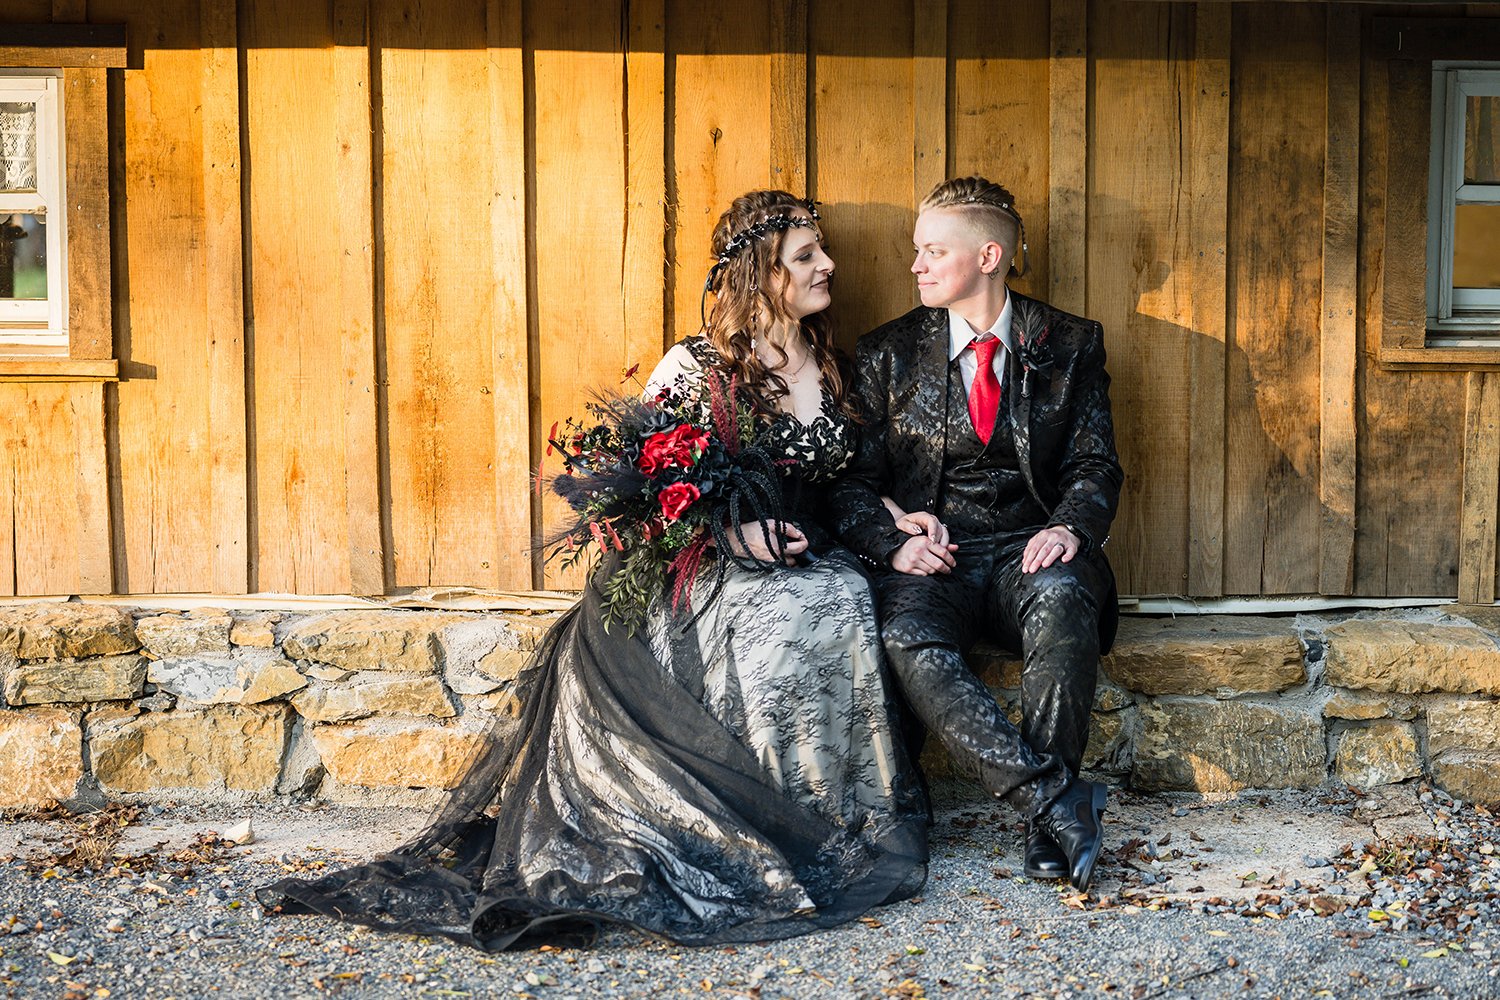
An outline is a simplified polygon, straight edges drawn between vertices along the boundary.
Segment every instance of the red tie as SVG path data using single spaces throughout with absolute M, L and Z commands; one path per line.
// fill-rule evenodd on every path
M 969 397 L 969 412 L 972 423 L 981 441 L 987 445 L 992 435 L 998 412 L 1001 394 L 1001 386 L 994 372 L 993 361 L 1000 340 L 992 335 L 972 341 L 970 345 L 975 353 L 978 367 L 973 380 Z

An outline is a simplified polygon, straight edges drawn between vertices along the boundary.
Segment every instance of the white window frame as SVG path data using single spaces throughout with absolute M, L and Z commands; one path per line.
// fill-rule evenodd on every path
M 1453 283 L 1453 260 L 1455 208 L 1459 204 L 1500 204 L 1500 184 L 1465 184 L 1463 175 L 1466 99 L 1473 96 L 1500 96 L 1500 63 L 1444 61 L 1433 61 L 1432 139 L 1429 163 L 1427 295 L 1428 345 L 1433 346 L 1473 346 L 1500 347 L 1500 289 L 1454 288 Z
M 59 70 L 0 70 L 0 102 L 35 101 L 37 108 L 37 190 L 33 192 L 0 192 L 0 217 L 14 213 L 38 214 L 46 218 L 47 299 L 43 300 L 0 300 L 0 346 L 68 350 L 66 202 L 65 197 L 66 159 L 62 78 Z

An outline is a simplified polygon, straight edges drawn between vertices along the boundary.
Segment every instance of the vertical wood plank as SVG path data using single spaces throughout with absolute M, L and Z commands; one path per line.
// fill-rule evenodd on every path
M 72 435 L 75 449 L 74 464 L 77 519 L 77 550 L 76 583 L 69 593 L 88 594 L 107 594 L 113 592 L 113 554 L 110 530 L 109 479 L 106 450 L 104 392 L 104 383 L 74 383 L 69 385 L 69 410 L 72 420 Z
M 806 9 L 801 0 L 747 6 L 707 5 L 688 0 L 669 0 L 666 14 L 672 65 L 670 180 L 675 199 L 669 279 L 672 310 L 669 341 L 695 334 L 700 326 L 699 304 L 706 275 L 711 264 L 710 245 L 713 226 L 734 198 L 750 190 L 787 185 L 794 194 L 808 192 Z M 782 20 L 779 29 L 772 19 L 779 11 Z
M 7 411 L 25 430 L 15 436 L 13 501 L 15 590 L 19 595 L 71 595 L 79 592 L 80 542 L 83 521 L 76 516 L 60 516 L 60 498 L 76 497 L 79 455 L 77 425 L 71 405 L 72 385 L 65 383 L 19 384 L 15 385 L 18 406 Z
M 206 273 L 206 336 L 209 346 L 208 372 L 213 590 L 219 593 L 246 593 L 249 577 L 246 375 L 243 306 L 237 11 L 236 0 L 202 0 L 201 10 L 204 247 L 203 260 Z
M 774 0 L 771 4 L 770 36 L 773 48 L 770 58 L 770 184 L 796 195 L 810 194 L 807 188 L 808 178 L 808 0 Z
M 378 427 L 374 301 L 374 236 L 368 5 L 364 0 L 333 0 L 333 71 L 336 165 L 339 344 L 341 348 L 344 425 L 344 499 L 349 590 L 355 594 L 383 594 L 388 590 L 384 572 L 384 537 L 379 490 L 381 460 Z
M 1182 593 L 1188 581 L 1189 428 L 1196 415 L 1191 410 L 1192 279 L 1195 262 L 1191 240 L 1191 165 L 1182 153 L 1191 148 L 1191 123 L 1182 112 L 1193 104 L 1193 13 L 1185 7 L 1159 4 L 1113 4 L 1091 7 L 1089 23 L 1090 117 L 1086 266 L 1088 308 L 1105 330 L 1117 442 L 1127 476 L 1110 543 L 1121 593 Z M 1052 234 L 1064 238 L 1063 220 L 1054 217 Z
M 1402 266 L 1390 267 L 1392 255 L 1407 258 L 1415 241 L 1419 264 L 1425 263 L 1425 178 L 1428 95 L 1426 84 L 1401 74 L 1408 83 L 1398 86 L 1393 77 L 1401 63 L 1369 58 L 1364 65 L 1361 108 L 1361 163 L 1359 359 L 1357 374 L 1356 446 L 1358 451 L 1356 487 L 1355 590 L 1360 596 L 1425 596 L 1457 593 L 1465 417 L 1462 373 L 1389 371 L 1380 367 L 1380 351 L 1401 341 L 1399 335 L 1386 342 L 1390 309 L 1409 316 L 1409 303 L 1392 303 L 1393 297 L 1413 294 L 1410 276 Z M 1421 155 L 1421 190 L 1413 196 L 1409 182 L 1410 165 L 1394 163 L 1394 156 Z M 1418 284 L 1415 313 L 1424 315 L 1425 288 Z M 1420 216 L 1396 201 L 1420 197 Z M 1419 155 L 1409 133 L 1418 128 L 1422 144 Z M 1392 280 L 1404 291 L 1392 293 Z
M 16 595 L 15 550 L 16 499 L 15 494 L 16 467 L 23 422 L 17 419 L 0 421 L 0 596 Z M 19 414 L 24 406 L 25 386 L 17 383 L 0 383 L 0 405 L 6 413 Z
M 1331 6 L 1327 12 L 1327 83 L 1323 210 L 1319 499 L 1321 512 L 1319 592 L 1327 595 L 1343 595 L 1353 592 L 1356 506 L 1356 320 L 1358 249 L 1360 48 L 1360 14 L 1349 7 Z
M 1086 0 L 1053 0 L 1051 7 L 1051 48 L 1049 94 L 1049 214 L 1048 236 L 1050 304 L 1078 315 L 1088 312 L 1087 235 L 1088 93 L 1087 23 L 1088 7 Z
M 1467 376 L 1458 577 L 1458 599 L 1461 603 L 1490 604 L 1497 600 L 1497 536 L 1500 532 L 1500 372 L 1470 372 Z
M 1225 415 L 1225 350 L 1228 315 L 1227 286 L 1227 234 L 1231 7 L 1221 4 L 1199 3 L 1196 10 L 1194 84 L 1191 125 L 1191 245 L 1194 253 L 1191 280 L 1192 335 L 1189 350 L 1191 390 L 1188 458 L 1189 534 L 1187 594 L 1215 598 L 1224 594 Z
M 838 287 L 830 313 L 842 344 L 849 348 L 859 335 L 908 310 L 916 303 L 916 288 L 908 272 L 914 207 L 915 96 L 912 61 L 915 21 L 930 14 L 916 13 L 910 0 L 824 0 L 813 6 L 809 27 L 815 85 L 813 186 L 828 207 L 824 222 L 839 269 Z
M 1023 218 L 1029 245 L 1029 274 L 1007 281 L 1013 290 L 1045 300 L 1049 297 L 1049 101 L 1042 98 L 1049 88 L 1050 16 L 1047 0 L 1013 0 L 1005 5 L 1005 17 L 997 17 L 991 0 L 949 0 L 949 71 L 951 75 L 948 174 L 981 174 L 1005 186 L 1013 194 Z
M 126 0 L 91 0 L 91 14 L 97 21 L 129 21 L 142 67 L 123 76 L 122 127 L 116 136 L 119 243 L 115 245 L 121 365 L 127 377 L 112 392 L 115 403 L 110 426 L 119 451 L 110 457 L 119 482 L 115 580 L 123 593 L 213 591 L 214 587 L 212 454 L 207 376 L 210 366 L 206 313 L 214 299 L 208 292 L 202 174 L 205 161 L 201 94 L 205 81 L 198 0 L 162 0 L 147 8 Z
M 626 261 L 627 156 L 624 46 L 620 33 L 626 23 L 621 5 L 567 0 L 526 9 L 527 48 L 534 65 L 535 275 L 538 355 L 534 362 L 539 384 L 538 417 L 531 431 L 534 454 L 543 454 L 543 436 L 553 422 L 573 415 L 582 416 L 589 391 L 619 386 L 622 370 L 636 362 L 634 331 L 627 333 L 620 299 L 623 274 L 637 262 Z M 563 502 L 549 495 L 543 501 L 543 531 L 551 531 L 565 515 Z M 542 582 L 547 587 L 579 585 L 583 575 L 549 567 Z M 768 168 L 764 146 L 756 157 L 762 172 Z
M 1425 346 L 1428 166 L 1431 128 L 1430 115 L 1431 74 L 1429 64 L 1398 60 L 1389 63 L 1388 136 L 1386 220 L 1387 243 L 1384 259 L 1384 297 L 1382 344 L 1387 347 L 1418 348 Z
M 1227 409 L 1225 591 L 1231 594 L 1312 593 L 1319 587 L 1318 541 L 1322 522 L 1319 496 L 1320 270 L 1312 264 L 1322 253 L 1324 148 L 1326 140 L 1325 14 L 1321 6 L 1299 5 L 1235 6 L 1233 30 L 1234 85 L 1231 95 L 1229 278 L 1231 309 Z
M 497 585 L 510 589 L 528 589 L 535 583 L 531 561 L 523 557 L 529 546 L 532 524 L 530 469 L 532 464 L 527 309 L 526 198 L 526 141 L 522 21 L 522 0 L 489 0 L 486 10 L 492 170 L 490 225 L 495 299 L 491 333 L 493 352 L 491 384 L 495 424 L 494 487 L 497 503 Z
M 493 225 L 484 215 L 494 196 L 491 105 L 486 96 L 475 100 L 475 86 L 488 90 L 489 36 L 486 0 L 441 4 L 419 4 L 380 0 L 372 6 L 372 45 L 378 49 L 382 156 L 380 168 L 385 360 L 394 586 L 497 585 L 502 572 L 526 575 L 511 564 L 524 556 L 499 548 L 495 458 L 495 307 Z M 566 197 L 574 202 L 588 185 L 575 176 Z M 579 253 L 597 239 L 590 234 L 567 247 Z M 565 294 L 576 302 L 583 286 L 574 285 Z M 572 127 L 574 107 L 561 117 Z M 457 150 L 468 152 L 455 170 Z
M 251 287 L 255 557 L 257 590 L 302 593 L 383 593 L 381 558 L 371 252 L 372 244 L 368 66 L 363 9 L 343 0 L 336 5 L 269 0 L 247 11 L 244 24 Z
M 63 73 L 65 124 L 68 256 L 69 356 L 76 358 L 108 358 L 113 356 L 110 278 L 111 271 L 109 205 L 106 69 L 66 69 Z
M 948 151 L 948 66 L 949 0 L 914 0 L 913 99 L 914 103 L 913 188 L 912 204 L 918 205 L 931 189 L 946 178 Z
M 625 59 L 626 143 L 622 323 L 628 365 L 642 364 L 642 372 L 658 358 L 667 338 L 664 297 L 666 233 L 665 24 L 666 0 L 636 0 L 626 5 L 629 20 Z

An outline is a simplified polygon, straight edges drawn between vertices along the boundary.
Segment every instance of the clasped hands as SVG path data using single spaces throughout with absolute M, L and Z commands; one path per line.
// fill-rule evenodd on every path
M 911 535 L 896 552 L 892 562 L 893 568 L 902 573 L 921 576 L 951 572 L 956 563 L 957 544 L 951 541 L 947 527 L 933 513 L 920 511 L 901 515 L 895 522 L 899 529 Z M 1043 528 L 1029 540 L 1023 554 L 1021 570 L 1026 573 L 1034 573 L 1059 561 L 1070 562 L 1081 548 L 1081 540 L 1064 526 Z

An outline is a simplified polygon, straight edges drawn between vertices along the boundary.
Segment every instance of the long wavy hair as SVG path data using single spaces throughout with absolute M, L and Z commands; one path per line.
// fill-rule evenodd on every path
M 759 407 L 769 413 L 789 391 L 784 379 L 760 360 L 752 346 L 762 316 L 796 326 L 799 322 L 789 314 L 780 291 L 787 274 L 780 259 L 787 234 L 795 230 L 780 230 L 755 240 L 711 274 L 708 290 L 715 295 L 702 333 L 724 358 L 727 367 Z M 719 219 L 711 235 L 712 254 L 718 258 L 733 237 L 757 223 L 778 216 L 808 213 L 808 203 L 787 192 L 779 190 L 758 190 L 737 197 Z M 846 384 L 834 344 L 832 325 L 825 311 L 800 318 L 800 327 L 807 338 L 813 358 L 836 406 L 848 412 Z

